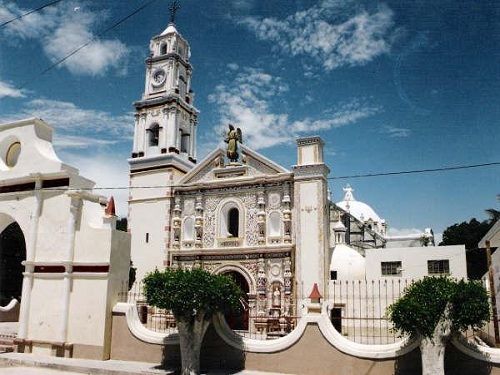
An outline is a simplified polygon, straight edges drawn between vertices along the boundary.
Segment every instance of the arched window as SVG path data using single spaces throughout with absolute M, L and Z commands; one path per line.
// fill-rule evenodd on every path
M 218 231 L 218 237 L 222 239 L 222 240 L 227 239 L 242 239 L 244 236 L 244 219 L 245 215 L 244 210 L 241 204 L 236 200 L 233 200 L 224 202 L 218 211 Z
M 148 129 L 147 129 L 149 133 L 149 146 L 158 146 L 159 142 L 159 132 L 160 128 L 158 124 L 154 124 Z
M 165 43 L 161 45 L 160 50 L 160 54 L 163 55 L 167 54 L 167 49 L 168 45 Z
M 185 133 L 181 133 L 181 152 L 184 153 L 188 153 L 190 137 L 190 135 Z
M 191 217 L 189 217 L 184 220 L 183 237 L 184 241 L 193 241 L 194 239 L 194 219 Z
M 236 207 L 232 207 L 234 208 L 229 209 L 227 216 L 227 229 L 228 237 L 239 237 L 239 211 Z

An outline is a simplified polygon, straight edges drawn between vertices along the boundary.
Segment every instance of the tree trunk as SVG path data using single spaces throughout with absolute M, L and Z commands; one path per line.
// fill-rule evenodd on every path
M 200 351 L 203 338 L 210 323 L 210 320 L 206 319 L 205 313 L 198 313 L 193 320 L 190 320 L 182 318 L 176 318 L 180 341 L 181 359 L 181 375 L 200 375 Z
M 448 303 L 445 310 L 434 331 L 432 338 L 423 338 L 420 343 L 420 347 L 422 362 L 422 375 L 444 375 L 444 362 L 446 346 L 451 334 L 451 321 L 449 318 L 449 314 L 451 307 Z

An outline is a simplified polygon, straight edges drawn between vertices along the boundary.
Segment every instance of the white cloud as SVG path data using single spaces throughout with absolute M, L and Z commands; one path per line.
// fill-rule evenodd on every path
M 245 17 L 238 22 L 245 26 L 261 40 L 272 42 L 281 50 L 294 56 L 308 56 L 319 62 L 328 71 L 339 67 L 364 65 L 378 56 L 390 51 L 394 30 L 393 11 L 387 6 L 382 4 L 372 11 L 365 10 L 349 1 L 323 1 L 304 11 L 300 11 L 283 19 L 269 18 L 258 18 L 254 16 Z M 342 20 L 339 15 L 345 15 Z
M 129 142 L 133 134 L 133 116 L 130 114 L 125 114 L 115 115 L 108 112 L 91 109 L 87 109 L 81 108 L 70 102 L 42 99 L 36 99 L 28 102 L 15 114 L 8 114 L 4 116 L 5 122 L 32 117 L 39 117 L 56 129 L 54 140 L 55 145 L 61 149 L 76 148 L 86 148 L 90 147 L 111 145 L 120 142 Z
M 76 13 L 75 6 L 76 2 L 70 1 L 69 3 L 48 7 L 44 11 L 31 14 L 7 25 L 4 32 L 8 38 L 24 40 L 30 39 L 37 40 L 41 45 L 46 56 L 53 62 L 58 61 L 88 41 L 96 37 L 92 30 L 103 16 L 82 7 Z M 124 64 L 130 49 L 118 39 L 97 39 L 62 63 L 60 67 L 65 66 L 72 74 L 87 75 L 103 75 L 111 69 L 116 69 L 121 73 L 124 68 Z M 26 11 L 13 3 L 7 2 L 0 9 L 0 20 L 7 20 Z
M 235 71 L 239 69 L 239 65 L 235 63 L 231 63 L 227 64 L 227 67 L 231 70 Z
M 423 231 L 416 228 L 397 228 L 389 227 L 388 231 L 387 232 L 388 236 L 403 236 L 421 234 L 423 233 Z
M 402 128 L 390 126 L 385 126 L 383 130 L 383 132 L 388 133 L 389 137 L 396 138 L 405 138 L 410 136 L 411 134 L 411 130 L 407 128 Z
M 335 109 L 323 113 L 320 119 L 305 118 L 300 120 L 291 121 L 287 113 L 274 113 L 269 103 L 288 90 L 288 86 L 278 77 L 272 76 L 257 69 L 246 68 L 237 74 L 233 82 L 228 83 L 217 86 L 214 93 L 208 99 L 219 106 L 220 124 L 216 129 L 217 134 L 224 131 L 228 123 L 232 123 L 242 128 L 245 143 L 256 149 L 261 149 L 292 141 L 296 137 L 305 133 L 321 131 L 354 123 L 359 120 L 372 115 L 378 111 L 376 107 L 367 105 L 358 100 L 353 100 L 339 106 Z
M 36 99 L 28 102 L 21 112 L 22 117 L 37 117 L 41 118 L 59 130 L 80 134 L 103 134 L 120 139 L 128 139 L 132 136 L 133 128 L 133 117 L 127 114 L 115 116 L 107 112 L 97 110 L 81 108 L 70 102 L 42 99 Z
M 231 4 L 235 10 L 243 11 L 248 10 L 250 10 L 254 5 L 254 1 L 256 0 L 232 0 Z
M 78 136 L 64 135 L 60 135 L 56 133 L 53 141 L 54 145 L 59 149 L 63 149 L 74 148 L 83 149 L 91 147 L 109 145 L 116 144 L 118 141 L 109 140 L 97 139 L 90 137 Z
M 23 97 L 25 96 L 22 90 L 16 88 L 10 84 L 9 83 L 0 81 L 0 98 L 6 97 L 17 98 Z
M 96 182 L 96 188 L 121 188 L 125 187 L 125 189 L 117 189 L 95 190 L 96 193 L 114 197 L 117 210 L 117 215 L 122 217 L 127 216 L 128 188 L 128 170 L 127 155 L 110 155 L 106 154 L 90 155 L 80 155 L 68 153 L 61 153 L 60 157 L 62 161 L 79 169 L 81 175 Z

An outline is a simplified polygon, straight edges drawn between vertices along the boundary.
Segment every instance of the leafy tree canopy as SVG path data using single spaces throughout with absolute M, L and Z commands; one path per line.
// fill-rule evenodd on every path
M 426 277 L 409 286 L 405 291 L 405 295 L 388 308 L 388 314 L 396 329 L 404 334 L 432 338 L 436 327 L 444 313 L 446 306 L 450 305 L 450 312 L 449 317 L 451 321 L 453 331 L 464 331 L 470 327 L 475 329 L 480 327 L 489 320 L 490 314 L 487 292 L 480 282 L 474 281 L 455 280 L 445 277 Z
M 464 244 L 466 249 L 467 270 L 467 274 L 470 279 L 480 280 L 487 270 L 486 254 L 483 249 L 478 249 L 477 246 L 480 241 L 492 226 L 500 217 L 500 211 L 493 209 L 485 210 L 490 219 L 479 221 L 473 218 L 468 222 L 457 223 L 445 229 L 443 233 L 443 239 L 439 246 L 448 245 L 459 245 Z
M 443 241 L 438 245 L 455 245 L 464 244 L 467 250 L 471 250 L 476 249 L 478 244 L 491 227 L 491 221 L 487 220 L 480 222 L 477 219 L 473 218 L 468 222 L 457 223 L 445 229 L 443 233 Z
M 203 311 L 204 318 L 209 319 L 215 312 L 225 312 L 238 310 L 241 308 L 240 299 L 242 295 L 242 291 L 230 277 L 222 275 L 215 275 L 201 269 L 186 270 L 178 269 L 167 269 L 161 272 L 157 270 L 148 274 L 144 280 L 145 294 L 148 304 L 161 308 L 171 310 L 177 319 L 192 320 Z

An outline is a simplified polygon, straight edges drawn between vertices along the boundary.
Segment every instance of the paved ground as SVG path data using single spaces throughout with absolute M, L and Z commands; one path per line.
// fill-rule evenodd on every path
M 83 373 L 69 372 L 65 371 L 53 370 L 41 368 L 19 367 L 0 367 L 0 374 L 3 375 L 76 375 L 80 375 Z
M 40 356 L 31 354 L 13 353 L 4 353 L 0 355 L 0 375 L 74 375 L 78 374 L 121 375 L 174 375 L 173 371 L 159 369 L 155 364 L 147 363 L 111 360 L 107 361 L 61 358 Z M 205 375 L 286 375 L 280 374 L 245 370 L 240 372 L 226 372 L 211 371 Z

